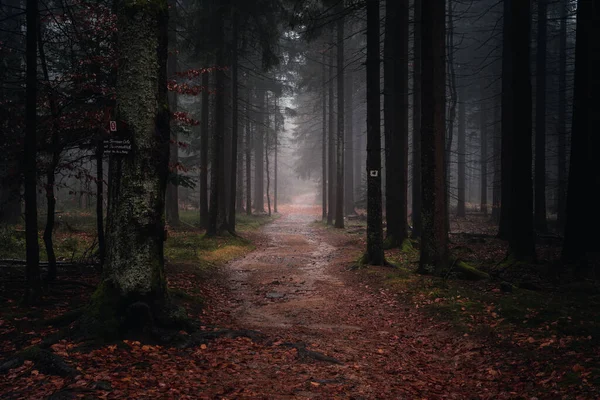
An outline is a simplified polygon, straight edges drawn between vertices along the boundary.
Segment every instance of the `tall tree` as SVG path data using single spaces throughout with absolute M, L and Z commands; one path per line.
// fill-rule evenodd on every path
M 547 232 L 546 211 L 546 101 L 546 78 L 547 74 L 546 70 L 547 42 L 547 0 L 538 0 L 537 5 L 538 10 L 537 15 L 538 19 L 537 34 L 536 75 L 536 110 L 535 115 L 536 119 L 535 146 L 535 173 L 534 218 L 535 230 L 542 232 Z
M 457 217 L 461 218 L 465 218 L 466 214 L 465 205 L 465 200 L 466 178 L 465 174 L 466 160 L 466 106 L 465 89 L 463 88 L 460 92 L 458 108 L 458 115 L 457 156 L 458 160 L 457 181 Z
M 445 89 L 446 85 L 445 64 L 445 0 L 423 0 L 422 5 L 421 34 L 421 43 L 422 65 L 421 71 L 422 85 L 421 141 L 422 179 L 422 227 L 419 270 L 426 273 L 431 267 L 439 274 L 448 264 L 448 252 L 447 213 L 445 187 L 444 181 L 445 177 Z
M 559 60 L 558 93 L 559 96 L 557 128 L 558 142 L 557 179 L 558 177 L 557 194 L 557 226 L 560 232 L 564 230 L 566 220 L 565 216 L 567 188 L 567 126 L 566 122 L 567 106 L 567 25 L 569 0 L 561 0 L 560 4 Z
M 355 180 L 354 172 L 355 168 L 355 149 L 356 145 L 355 140 L 353 121 L 354 106 L 353 101 L 353 85 L 354 77 L 351 69 L 347 69 L 345 75 L 345 126 L 345 139 L 344 162 L 344 205 L 345 215 L 350 215 L 355 214 L 354 202 Z
M 408 179 L 408 108 L 408 54 L 409 32 L 409 0 L 386 1 L 386 12 L 384 54 L 384 121 L 386 188 L 386 215 L 387 229 L 386 246 L 393 247 L 399 246 L 407 237 L 407 213 L 408 201 L 407 197 Z
M 422 4 L 422 0 L 414 0 L 414 52 L 413 75 L 413 149 L 412 188 L 412 218 L 413 227 L 412 236 L 416 238 L 420 237 L 422 231 L 421 210 L 421 87 L 422 83 L 421 76 L 421 66 L 422 62 L 421 49 L 421 40 Z
M 501 229 L 504 222 L 504 237 L 509 241 L 508 258 L 514 260 L 533 260 L 535 255 L 533 228 L 533 196 L 532 163 L 532 95 L 529 58 L 530 54 L 529 42 L 523 38 L 529 38 L 531 21 L 531 3 L 515 0 L 505 0 L 504 27 L 506 31 L 503 53 L 503 63 L 502 136 L 503 140 L 502 153 L 502 190 Z M 505 215 L 509 211 L 509 218 Z
M 595 264 L 597 268 L 600 257 L 598 250 L 599 233 L 596 228 L 599 221 L 597 213 L 592 211 L 595 205 L 595 197 L 589 194 L 596 193 L 600 188 L 600 169 L 595 153 L 600 145 L 597 129 L 600 123 L 600 117 L 597 109 L 600 99 L 600 78 L 598 74 L 600 67 L 600 44 L 597 38 L 600 33 L 600 8 L 595 0 L 579 0 L 577 10 L 575 64 L 575 80 L 573 104 L 573 116 L 571 142 L 571 151 L 567 200 L 565 237 L 562 255 L 563 261 L 576 264 L 577 271 L 581 276 L 593 272 L 591 268 Z
M 260 86 L 257 90 L 257 98 L 259 113 L 259 122 L 255 127 L 254 135 L 255 155 L 255 185 L 254 208 L 257 213 L 265 213 L 264 204 L 264 135 L 266 128 L 266 123 L 268 115 L 265 106 L 265 89 Z
M 322 57 L 322 84 L 321 88 L 322 96 L 322 179 L 322 221 L 326 221 L 327 217 L 327 202 L 328 198 L 327 193 L 328 186 L 327 177 L 328 177 L 327 172 L 327 93 L 326 88 L 327 78 L 326 59 L 325 50 L 323 50 Z
M 481 96 L 480 105 L 480 147 L 481 151 L 480 156 L 481 173 L 480 204 L 480 209 L 484 216 L 488 216 L 488 175 L 488 147 L 487 110 L 488 104 L 485 100 L 485 93 L 483 83 L 480 83 L 480 92 Z
M 328 143 L 328 206 L 327 225 L 333 225 L 335 214 L 336 198 L 336 147 L 335 142 L 336 136 L 335 132 L 334 105 L 334 54 L 333 49 L 330 49 L 328 62 L 329 66 L 328 81 L 328 90 L 329 114 L 328 118 L 329 122 Z M 333 25 L 330 31 L 330 47 L 333 47 Z
M 367 105 L 367 249 L 364 259 L 365 263 L 373 265 L 383 265 L 385 261 L 383 247 L 382 216 L 381 170 L 381 144 L 380 121 L 380 35 L 379 0 L 366 0 L 367 22 L 367 59 L 366 63 Z
M 117 44 L 119 51 L 119 66 L 116 84 L 116 117 L 121 138 L 130 140 L 131 150 L 128 154 L 112 154 L 110 160 L 110 177 L 109 206 L 107 218 L 107 254 L 101 282 L 92 298 L 84 326 L 88 330 L 92 325 L 101 336 L 115 337 L 123 334 L 125 329 L 141 330 L 148 327 L 139 325 L 141 314 L 150 315 L 145 324 L 168 325 L 176 319 L 174 311 L 169 305 L 164 268 L 165 193 L 168 175 L 170 128 L 170 115 L 167 99 L 167 37 L 168 9 L 166 0 L 145 4 L 119 0 L 114 4 L 117 20 Z
M 225 173 L 223 166 L 225 151 L 224 146 L 225 124 L 225 65 L 224 18 L 225 5 L 213 0 L 214 4 L 215 16 L 213 23 L 213 34 L 215 39 L 216 55 L 215 87 L 214 120 L 211 161 L 211 179 L 210 196 L 209 219 L 207 231 L 207 235 L 212 236 L 217 235 L 223 226 L 225 221 L 224 208 L 224 195 Z
M 37 178 L 37 135 L 37 59 L 38 21 L 38 2 L 34 0 L 26 0 L 26 24 L 27 28 L 26 39 L 26 119 L 23 162 L 25 182 L 25 218 L 26 240 L 26 271 L 27 287 L 24 299 L 25 303 L 34 303 L 38 301 L 41 294 L 41 285 L 39 263 L 39 252 L 37 210 L 37 192 L 36 188 Z
M 251 107 L 251 91 L 248 87 L 246 90 L 246 97 L 245 134 L 245 149 L 246 153 L 245 157 L 246 181 L 246 214 L 251 216 L 252 212 L 252 207 L 251 203 L 252 199 L 251 193 L 252 195 L 252 176 L 251 172 L 252 154 L 252 134 L 250 113 Z
M 178 178 L 179 150 L 177 129 L 171 129 L 170 163 L 170 178 L 167 187 L 166 200 L 166 221 L 171 226 L 176 226 L 180 224 L 179 213 L 179 201 Z M 177 6 L 176 2 L 170 1 L 170 5 L 171 15 L 169 27 L 169 43 L 170 49 L 167 64 L 167 72 L 169 79 L 173 79 L 177 71 L 177 66 L 178 60 L 176 14 Z M 168 94 L 168 101 L 171 112 L 177 111 L 177 100 L 178 96 L 176 91 L 170 91 Z
M 233 7 L 232 26 L 233 33 L 231 46 L 232 50 L 231 58 L 232 60 L 232 68 L 231 72 L 232 82 L 232 114 L 231 159 L 230 190 L 228 218 L 228 228 L 231 232 L 235 232 L 236 222 L 236 194 L 237 183 L 238 145 L 238 133 L 239 123 L 238 116 L 239 112 L 238 99 L 238 48 L 239 26 L 239 15 L 235 6 Z
M 202 87 L 201 114 L 200 165 L 200 197 L 199 201 L 200 207 L 200 222 L 202 227 L 208 228 L 209 212 L 208 183 L 209 149 L 209 93 L 208 89 L 209 83 L 209 70 L 204 70 L 202 73 L 201 83 Z M 208 62 L 208 56 L 204 59 Z
M 344 116 L 344 51 L 344 26 L 345 22 L 344 13 L 344 1 L 339 1 L 337 8 L 338 17 L 337 22 L 337 63 L 336 67 L 337 79 L 337 119 L 336 162 L 336 190 L 335 223 L 336 228 L 344 228 L 344 138 L 345 119 Z

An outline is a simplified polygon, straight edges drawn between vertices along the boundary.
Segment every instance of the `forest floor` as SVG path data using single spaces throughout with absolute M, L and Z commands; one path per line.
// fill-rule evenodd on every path
M 414 274 L 418 252 L 393 250 L 385 254 L 397 267 L 353 268 L 364 249 L 364 222 L 359 218 L 348 221 L 346 230 L 337 230 L 320 223 L 320 208 L 297 204 L 280 207 L 281 217 L 259 229 L 246 230 L 242 235 L 252 242 L 230 237 L 209 245 L 198 235 L 175 232 L 167 245 L 169 287 L 173 295 L 186 303 L 190 316 L 203 322 L 202 330 L 248 332 L 250 337 L 221 337 L 191 349 L 177 349 L 129 341 L 110 344 L 90 352 L 78 352 L 76 344 L 63 340 L 51 348 L 80 372 L 67 378 L 46 374 L 30 361 L 0 377 L 0 397 L 10 399 L 127 398 L 254 399 L 600 399 L 600 322 L 597 314 L 600 301 L 596 287 L 583 286 L 589 292 L 578 295 L 529 268 L 517 284 L 535 291 L 505 284 L 516 272 L 498 272 L 503 251 L 502 244 L 484 235 L 453 239 L 453 251 L 492 274 L 494 279 L 469 283 L 449 277 L 435 278 Z M 46 307 L 25 311 L 13 302 L 18 291 L 3 287 L 3 306 L 0 315 L 1 352 L 4 357 L 21 347 L 38 343 L 57 328 L 39 325 L 39 321 L 71 309 L 74 302 L 83 300 L 92 292 L 90 288 L 73 285 L 69 297 L 56 293 Z M 84 272 L 68 278 L 93 285 L 98 275 Z M 540 252 L 550 257 L 551 247 L 541 247 Z

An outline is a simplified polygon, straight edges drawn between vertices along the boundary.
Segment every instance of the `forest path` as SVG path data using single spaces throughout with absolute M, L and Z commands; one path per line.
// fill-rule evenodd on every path
M 230 311 L 231 325 L 237 329 L 253 329 L 264 333 L 278 345 L 293 343 L 340 361 L 340 364 L 294 352 L 274 355 L 266 360 L 255 355 L 250 367 L 239 370 L 244 381 L 229 381 L 228 386 L 245 386 L 249 398 L 281 399 L 296 398 L 408 399 L 419 398 L 435 399 L 448 398 L 513 398 L 499 387 L 498 373 L 485 366 L 494 365 L 481 344 L 453 331 L 447 324 L 434 321 L 410 304 L 400 304 L 395 296 L 383 289 L 374 289 L 357 280 L 357 275 L 346 268 L 357 258 L 362 246 L 356 239 L 315 222 L 320 216 L 316 207 L 293 205 L 282 207 L 282 216 L 261 230 L 265 236 L 255 251 L 227 265 L 227 281 Z

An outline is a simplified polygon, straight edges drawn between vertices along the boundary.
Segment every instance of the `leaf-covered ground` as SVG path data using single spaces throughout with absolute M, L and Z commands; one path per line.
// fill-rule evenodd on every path
M 448 279 L 435 279 L 414 274 L 416 254 L 392 250 L 386 255 L 400 267 L 350 269 L 365 247 L 361 222 L 352 222 L 346 231 L 335 230 L 315 222 L 321 211 L 313 207 L 281 206 L 282 217 L 258 231 L 244 233 L 256 249 L 251 252 L 248 242 L 230 238 L 217 243 L 208 243 L 185 234 L 174 234 L 168 251 L 170 292 L 186 304 L 190 315 L 203 323 L 202 330 L 249 332 L 251 337 L 221 337 L 191 349 L 183 350 L 129 341 L 110 344 L 95 350 L 79 352 L 75 343 L 61 341 L 51 348 L 79 373 L 65 378 L 45 374 L 30 361 L 0 377 L 0 398 L 65 398 L 266 399 L 551 399 L 592 399 L 600 397 L 600 355 L 597 334 L 597 295 L 588 294 L 590 309 L 581 309 L 582 302 L 572 293 L 519 290 L 501 292 L 500 281 L 469 283 Z M 75 285 L 65 285 L 55 292 L 52 306 L 24 311 L 10 297 L 7 288 L 1 315 L 2 355 L 6 356 L 25 346 L 35 344 L 58 328 L 39 326 L 40 319 L 60 314 L 86 299 L 92 289 Z M 487 252 L 499 252 L 485 265 L 489 271 L 502 259 L 500 242 L 471 243 L 467 239 L 453 243 L 478 260 Z M 94 282 L 95 274 L 75 270 L 69 280 Z M 214 269 L 234 256 L 237 260 Z

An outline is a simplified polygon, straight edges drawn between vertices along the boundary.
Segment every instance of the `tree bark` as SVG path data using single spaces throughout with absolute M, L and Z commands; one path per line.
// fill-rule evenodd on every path
M 267 92 L 266 99 L 266 112 L 267 114 L 265 120 L 265 148 L 266 180 L 267 184 L 266 189 L 267 204 L 267 208 L 268 216 L 271 217 L 271 209 L 270 186 L 270 174 L 269 157 L 270 137 L 271 135 L 269 109 L 269 97 Z
M 407 198 L 408 176 L 408 75 L 409 5 L 407 0 L 386 1 L 386 17 L 384 51 L 384 121 L 385 131 L 386 216 L 387 228 L 386 247 L 399 247 L 407 237 Z
M 419 269 L 421 273 L 428 272 L 432 268 L 438 274 L 447 267 L 448 257 L 447 212 L 445 186 L 445 89 L 446 85 L 445 66 L 445 13 L 444 0 L 423 0 L 422 5 L 421 38 L 422 72 L 421 154 L 422 166 L 422 228 Z
M 499 224 L 501 207 L 501 184 L 502 180 L 501 175 L 501 138 L 502 134 L 501 121 L 501 95 L 497 92 L 494 101 L 494 128 L 493 132 L 494 174 L 492 208 L 491 219 L 495 224 Z
M 422 62 L 421 49 L 422 0 L 414 0 L 414 53 L 413 76 L 413 164 L 412 187 L 412 221 L 413 225 L 412 238 L 419 238 L 422 231 L 421 208 L 421 193 L 422 189 L 421 182 L 421 89 L 422 85 L 421 76 L 421 66 Z
M 171 178 L 168 183 L 166 197 L 166 220 L 168 225 L 177 227 L 180 223 L 179 214 L 178 187 L 179 188 L 177 180 L 179 159 L 178 154 L 179 150 L 178 139 L 178 134 L 176 129 L 171 129 L 170 161 L 169 159 L 170 174 Z M 169 34 L 169 43 L 171 50 L 169 53 L 167 63 L 167 72 L 169 79 L 173 79 L 177 71 L 177 36 L 175 20 L 177 4 L 173 1 L 169 0 L 172 13 L 172 18 L 170 19 Z M 168 91 L 168 98 L 169 107 L 172 113 L 177 111 L 177 91 Z
M 245 159 L 246 177 L 246 214 L 251 216 L 252 212 L 251 196 L 252 192 L 251 190 L 252 186 L 251 166 L 252 158 L 252 134 L 250 118 L 251 100 L 250 93 L 250 88 L 248 88 L 246 94 L 246 110 L 245 131 L 246 129 L 245 137 L 245 141 L 246 155 Z
M 200 159 L 200 197 L 199 201 L 200 211 L 200 225 L 206 229 L 208 226 L 209 215 L 208 194 L 208 173 L 209 127 L 209 94 L 208 90 L 209 82 L 209 71 L 203 71 L 201 80 L 202 88 L 201 119 Z M 205 61 L 209 61 L 207 57 Z
M 328 196 L 327 193 L 328 184 L 327 179 L 328 175 L 327 174 L 327 93 L 326 89 L 327 79 L 326 60 L 325 51 L 323 51 L 322 58 L 322 131 L 322 221 L 326 221 L 328 212 L 327 205 Z
M 110 199 L 107 220 L 107 244 L 106 262 L 101 281 L 93 296 L 86 315 L 88 319 L 81 326 L 90 330 L 90 321 L 94 321 L 95 333 L 112 339 L 123 334 L 125 330 L 141 331 L 148 326 L 138 326 L 139 310 L 144 309 L 151 313 L 151 318 L 153 325 L 170 325 L 176 318 L 169 308 L 164 268 L 165 212 L 165 196 L 168 174 L 170 130 L 170 115 L 167 98 L 167 36 L 168 9 L 166 0 L 162 0 L 148 5 L 119 1 L 115 5 L 118 32 L 117 43 L 120 55 L 116 86 L 116 116 L 120 137 L 131 140 L 131 151 L 127 154 L 112 154 L 110 158 Z
M 465 218 L 466 214 L 465 205 L 465 191 L 466 185 L 465 170 L 466 148 L 466 118 L 465 101 L 464 89 L 461 90 L 458 107 L 458 119 L 457 156 L 458 160 L 457 181 L 457 218 Z
M 486 217 L 488 214 L 488 200 L 487 196 L 488 192 L 488 181 L 487 177 L 488 169 L 488 129 L 487 110 L 488 104 L 485 100 L 485 92 L 483 83 L 480 83 L 481 100 L 480 103 L 480 147 L 481 151 L 480 156 L 481 173 L 480 210 Z
M 353 121 L 354 106 L 353 105 L 353 74 L 351 69 L 347 69 L 345 76 L 345 133 L 344 170 L 345 183 L 344 184 L 344 205 L 345 215 L 351 215 L 355 214 L 354 202 L 354 195 L 355 187 L 354 182 L 355 178 L 354 173 L 355 168 L 354 164 L 355 162 L 356 140 L 354 136 Z
M 209 236 L 216 236 L 223 226 L 224 218 L 223 211 L 225 175 L 223 166 L 225 153 L 224 149 L 225 119 L 225 73 L 224 69 L 225 57 L 224 38 L 223 5 L 219 4 L 217 0 L 213 0 L 215 9 L 214 34 L 216 50 L 216 61 L 217 67 L 215 73 L 215 100 L 213 141 L 211 159 L 211 180 L 210 195 L 209 222 L 206 234 Z
M 255 149 L 255 185 L 254 208 L 257 213 L 265 213 L 264 204 L 264 133 L 266 129 L 266 116 L 267 112 L 265 109 L 265 88 L 258 88 L 258 99 L 257 99 L 259 106 L 259 120 L 261 121 L 256 128 L 254 141 Z
M 336 216 L 336 192 L 335 188 L 336 180 L 336 155 L 334 111 L 334 54 L 332 49 L 330 49 L 328 62 L 329 64 L 328 87 L 329 93 L 329 121 L 328 144 L 328 206 L 327 225 L 333 225 L 335 214 Z M 333 46 L 333 26 L 330 33 L 330 46 Z
M 559 66 L 558 87 L 559 94 L 558 115 L 558 148 L 557 173 L 558 181 L 557 190 L 558 192 L 557 197 L 558 201 L 557 208 L 557 227 L 560 233 L 564 230 L 566 221 L 565 215 L 566 207 L 567 183 L 567 127 L 566 123 L 567 105 L 567 74 L 566 70 L 567 66 L 567 36 L 568 0 L 562 0 L 560 3 Z
M 229 209 L 228 217 L 229 221 L 228 227 L 231 233 L 235 233 L 236 223 L 236 201 L 237 175 L 236 171 L 238 160 L 238 128 L 239 126 L 238 115 L 238 44 L 239 18 L 238 11 L 233 9 L 232 28 L 233 32 L 232 45 L 232 128 L 231 142 L 232 146 L 231 151 L 231 167 L 230 186 Z
M 600 145 L 597 129 L 600 123 L 600 117 L 597 109 L 600 99 L 600 80 L 598 73 L 600 66 L 600 44 L 597 39 L 600 32 L 598 21 L 600 17 L 600 8 L 594 0 L 579 0 L 577 14 L 575 61 L 575 77 L 573 107 L 573 117 L 571 141 L 571 151 L 567 200 L 565 235 L 562 257 L 564 262 L 575 264 L 578 275 L 584 277 L 591 274 L 594 265 L 597 273 L 600 259 L 598 248 L 599 235 L 597 228 L 599 221 L 598 213 L 593 210 L 597 202 L 592 194 L 600 190 L 600 168 L 595 153 Z
M 26 22 L 27 26 L 26 39 L 26 115 L 23 163 L 25 191 L 25 218 L 26 240 L 26 273 L 27 287 L 24 298 L 24 303 L 35 303 L 39 301 L 41 294 L 41 284 L 39 264 L 39 252 L 37 210 L 37 163 L 37 58 L 38 22 L 38 2 L 34 0 L 26 0 Z
M 344 29 L 344 2 L 340 1 L 337 7 L 338 16 L 337 23 L 337 118 L 336 162 L 336 195 L 335 218 L 335 228 L 344 228 L 344 138 L 345 119 L 344 116 Z
M 502 193 L 502 219 L 506 218 L 505 209 L 510 209 L 510 219 L 507 232 L 509 245 L 507 257 L 511 260 L 534 260 L 535 254 L 533 227 L 533 198 L 532 161 L 532 94 L 529 59 L 530 55 L 529 42 L 523 38 L 529 38 L 531 19 L 531 3 L 515 0 L 505 0 L 508 6 L 504 17 L 508 22 L 508 34 L 506 38 L 504 58 L 509 53 L 508 67 L 511 72 L 506 85 L 511 87 L 511 91 L 503 99 L 502 107 L 508 111 L 502 120 L 503 137 L 507 136 L 510 146 L 503 148 L 503 162 L 502 179 L 507 175 L 509 184 Z M 505 193 L 509 193 L 508 202 L 505 197 Z M 507 171 L 504 169 L 510 165 Z
M 537 4 L 538 12 L 536 79 L 536 114 L 535 151 L 535 180 L 534 213 L 535 229 L 540 232 L 547 232 L 546 209 L 546 110 L 546 65 L 547 33 L 547 0 L 538 0 Z
M 381 144 L 380 121 L 380 63 L 379 26 L 380 22 L 379 13 L 379 0 L 367 0 L 366 4 L 367 18 L 367 59 L 366 63 L 367 105 L 367 251 L 364 259 L 365 263 L 372 265 L 383 265 L 385 261 L 383 247 L 382 216 L 381 169 Z

